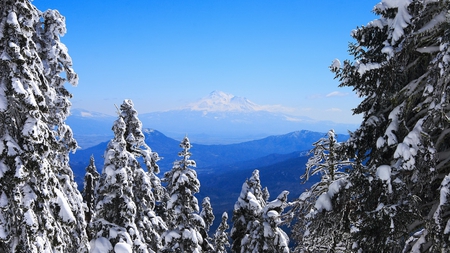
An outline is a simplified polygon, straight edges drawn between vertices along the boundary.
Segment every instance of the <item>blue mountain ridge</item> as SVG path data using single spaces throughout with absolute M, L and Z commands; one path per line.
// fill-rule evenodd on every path
M 314 132 L 303 130 L 275 136 L 271 136 L 257 140 L 234 144 L 222 145 L 206 145 L 193 143 L 191 150 L 192 154 L 191 159 L 195 160 L 197 164 L 196 169 L 201 186 L 200 191 L 196 196 L 200 203 L 205 196 L 210 197 L 216 219 L 212 231 L 220 222 L 221 214 L 226 211 L 231 214 L 235 203 L 240 193 L 242 185 L 252 174 L 253 170 L 258 169 L 263 187 L 268 187 L 272 199 L 284 190 L 290 191 L 289 199 L 293 200 L 314 183 L 317 179 L 312 180 L 306 184 L 301 184 L 300 177 L 305 171 L 305 165 L 308 159 L 308 150 L 312 148 L 312 143 L 325 136 L 325 133 Z M 156 130 L 144 129 L 144 134 L 148 145 L 164 159 L 157 162 L 161 171 L 158 176 L 162 178 L 165 172 L 171 169 L 174 161 L 180 159 L 177 155 L 180 150 L 179 141 L 171 138 Z M 81 191 L 83 186 L 83 179 L 91 154 L 95 158 L 97 169 L 101 172 L 103 165 L 103 156 L 108 142 L 103 142 L 95 146 L 80 150 L 70 156 L 70 164 L 74 172 L 76 182 L 77 182 Z M 349 135 L 338 135 L 338 141 L 345 141 Z

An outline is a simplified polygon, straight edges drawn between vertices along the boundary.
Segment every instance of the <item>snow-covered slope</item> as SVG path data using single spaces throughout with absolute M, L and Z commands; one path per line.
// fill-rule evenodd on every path
M 213 91 L 207 96 L 203 98 L 196 102 L 187 105 L 184 109 L 188 109 L 193 111 L 216 112 L 251 112 L 264 110 L 264 108 L 252 102 L 246 98 L 242 97 L 235 96 L 221 91 Z
M 235 143 L 260 138 L 271 135 L 278 135 L 299 130 L 306 130 L 326 132 L 330 129 L 334 129 L 339 133 L 346 133 L 350 130 L 356 129 L 356 125 L 334 123 L 330 121 L 319 121 L 306 117 L 290 115 L 285 113 L 286 109 L 279 105 L 259 105 L 246 98 L 237 96 L 220 91 L 213 91 L 207 96 L 178 110 L 174 110 L 141 114 L 140 118 L 144 126 L 162 131 L 175 138 L 181 138 L 186 134 L 193 138 L 198 142 L 206 143 L 210 144 L 215 143 Z

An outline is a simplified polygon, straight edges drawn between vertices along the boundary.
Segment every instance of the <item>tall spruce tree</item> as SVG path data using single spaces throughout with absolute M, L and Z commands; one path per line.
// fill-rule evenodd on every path
M 233 226 L 229 236 L 233 239 L 232 252 L 240 253 L 251 252 L 290 252 L 289 247 L 289 239 L 286 233 L 278 227 L 281 225 L 281 217 L 285 207 L 287 206 L 287 199 L 288 191 L 283 191 L 274 201 L 268 202 L 269 192 L 266 188 L 262 189 L 260 182 L 258 170 L 254 170 L 251 177 L 243 184 L 240 196 L 235 204 L 233 214 Z
M 325 137 L 320 139 L 313 144 L 314 148 L 309 153 L 313 155 L 307 161 L 305 174 L 300 177 L 306 182 L 314 175 L 320 176 L 320 181 L 316 183 L 308 190 L 303 193 L 295 203 L 293 208 L 290 212 L 295 219 L 296 223 L 293 230 L 293 238 L 297 241 L 298 245 L 295 251 L 318 252 L 335 252 L 347 248 L 351 242 L 348 240 L 350 229 L 350 225 L 348 221 L 348 209 L 352 201 L 348 201 L 346 188 L 350 186 L 346 169 L 352 164 L 348 159 L 343 149 L 345 146 L 338 142 L 334 130 L 330 130 Z
M 68 153 L 76 149 L 77 145 L 70 128 L 64 123 L 69 113 L 71 96 L 64 86 L 66 81 L 76 86 L 78 78 L 72 69 L 72 62 L 65 46 L 60 42 L 60 38 L 66 31 L 64 18 L 55 9 L 41 13 L 27 0 L 10 1 L 6 0 L 0 4 L 0 122 L 0 243 L 0 252 L 87 252 L 89 248 L 85 230 L 84 213 L 82 198 L 74 181 L 73 174 L 68 164 Z
M 95 190 L 100 177 L 100 174 L 99 174 L 95 165 L 95 161 L 93 156 L 91 156 L 89 165 L 86 167 L 86 171 L 84 179 L 84 188 L 82 194 L 85 205 L 86 204 L 87 208 L 85 211 L 85 219 L 87 224 L 89 224 L 91 219 L 92 218 L 95 207 Z
M 184 137 L 179 146 L 183 149 L 178 155 L 182 158 L 175 162 L 172 169 L 164 174 L 164 180 L 167 184 L 166 188 L 168 193 L 167 206 L 167 222 L 168 230 L 162 235 L 163 245 L 163 252 L 206 252 L 211 251 L 211 245 L 201 232 L 205 230 L 205 222 L 199 214 L 199 210 L 198 201 L 194 194 L 200 191 L 200 183 L 197 178 L 197 172 L 190 168 L 196 166 L 195 161 L 189 159 L 191 155 L 190 151 L 191 147 L 188 137 Z
M 262 248 L 257 252 L 264 252 L 271 253 L 269 252 L 290 253 L 289 244 L 289 238 L 287 234 L 279 227 L 282 223 L 282 217 L 284 210 L 288 205 L 287 200 L 288 191 L 283 191 L 276 199 L 272 201 L 267 203 L 263 210 L 262 217 L 262 233 L 258 234 L 264 243 L 263 242 Z
M 224 253 L 228 252 L 227 250 L 230 246 L 228 234 L 225 230 L 228 230 L 229 226 L 227 223 L 228 217 L 228 215 L 225 211 L 222 215 L 222 219 L 214 235 L 214 245 L 216 253 Z
M 145 142 L 145 137 L 142 128 L 142 124 L 131 100 L 125 99 L 120 108 L 121 111 L 120 115 L 124 120 L 126 127 L 124 135 L 126 138 L 126 150 L 134 156 L 132 170 L 133 185 L 132 183 L 133 198 L 136 208 L 135 222 L 142 235 L 145 242 L 152 250 L 157 251 L 162 247 L 160 235 L 167 229 L 164 221 L 154 211 L 156 199 L 154 195 L 162 195 L 156 198 L 161 199 L 164 191 L 159 179 L 155 174 L 159 172 L 159 168 L 156 163 L 159 159 L 158 153 L 152 151 L 150 147 Z M 141 157 L 146 166 L 147 172 L 143 170 L 138 162 Z
M 142 132 L 142 125 L 137 117 L 137 113 L 131 100 L 125 100 L 120 109 L 119 116 L 113 126 L 115 137 L 110 142 L 105 153 L 105 165 L 97 188 L 96 209 L 90 228 L 92 237 L 92 247 L 94 251 L 100 251 L 105 248 L 110 250 L 118 248 L 130 249 L 136 252 L 158 252 L 161 247 L 160 233 L 166 229 L 164 222 L 154 212 L 155 201 L 152 191 L 152 185 L 149 173 L 152 173 L 156 163 L 157 154 L 152 152 L 149 147 L 145 144 Z M 149 172 L 145 172 L 137 160 L 142 156 L 146 165 L 150 165 Z
M 238 253 L 251 251 L 249 243 L 249 236 L 253 235 L 254 230 L 259 230 L 260 219 L 264 207 L 266 203 L 265 196 L 269 194 L 263 194 L 263 193 L 259 177 L 259 170 L 254 170 L 251 177 L 244 183 L 239 197 L 234 206 L 232 222 L 233 220 L 233 226 L 229 235 L 233 239 L 231 251 Z
M 374 7 L 374 12 L 381 17 L 365 26 L 351 32 L 356 42 L 350 45 L 350 52 L 355 58 L 355 62 L 345 61 L 342 65 L 337 61 L 331 66 L 342 86 L 352 87 L 364 99 L 353 111 L 363 115 L 363 121 L 359 129 L 353 133 L 347 146 L 350 155 L 356 157 L 356 163 L 350 174 L 352 196 L 347 201 L 354 201 L 355 207 L 350 211 L 354 235 L 353 250 L 385 252 L 426 252 L 449 251 L 449 225 L 448 176 L 450 172 L 449 139 L 450 139 L 448 94 L 450 51 L 449 47 L 450 31 L 449 14 L 450 4 L 449 0 L 437 1 L 415 0 L 384 0 Z
M 91 250 L 94 252 L 112 252 L 117 248 L 124 248 L 148 252 L 135 223 L 136 206 L 133 200 L 132 183 L 133 185 L 133 175 L 131 167 L 134 162 L 133 155 L 126 151 L 126 142 L 124 136 L 126 127 L 125 123 L 120 116 L 113 124 L 114 139 L 109 142 L 104 156 L 105 162 L 97 189 L 96 208 L 90 225 L 91 239 Z

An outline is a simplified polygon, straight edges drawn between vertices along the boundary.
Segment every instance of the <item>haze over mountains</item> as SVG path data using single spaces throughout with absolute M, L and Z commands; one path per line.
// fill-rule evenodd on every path
M 325 136 L 326 132 L 332 128 L 337 132 L 340 141 L 347 139 L 348 130 L 354 130 L 358 126 L 317 120 L 287 114 L 288 109 L 278 105 L 272 106 L 255 104 L 246 98 L 236 96 L 219 91 L 214 91 L 207 96 L 182 108 L 161 112 L 138 114 L 143 124 L 146 143 L 164 159 L 158 161 L 161 171 L 158 177 L 163 177 L 165 172 L 171 169 L 174 161 L 179 159 L 178 154 L 180 150 L 179 142 L 186 134 L 193 145 L 191 158 L 197 162 L 196 170 L 201 184 L 201 188 L 198 199 L 209 196 L 217 218 L 224 211 L 231 211 L 246 178 L 250 177 L 254 169 L 260 170 L 261 183 L 274 195 L 278 195 L 282 190 L 290 189 L 290 199 L 296 198 L 308 186 L 300 184 L 300 177 L 304 172 L 305 164 L 308 158 L 306 152 L 312 148 L 312 143 Z M 101 171 L 103 167 L 103 157 L 107 144 L 113 136 L 111 128 L 117 117 L 81 109 L 74 109 L 67 122 L 73 130 L 76 139 L 81 147 L 76 153 L 71 155 L 70 163 L 79 186 L 83 186 L 83 177 L 91 155 L 95 157 L 97 169 Z
M 320 121 L 305 117 L 291 115 L 287 113 L 288 109 L 278 105 L 258 105 L 245 98 L 236 96 L 220 91 L 213 91 L 207 96 L 182 108 L 167 111 L 147 113 L 138 115 L 144 127 L 158 130 L 170 137 L 181 140 L 187 134 L 193 142 L 205 144 L 223 144 L 236 143 L 258 139 L 273 135 L 280 135 L 300 130 L 307 130 L 319 132 L 326 132 L 330 129 L 334 129 L 338 133 L 347 134 L 348 130 L 355 130 L 358 125 L 337 123 L 329 121 Z M 73 130 L 81 148 L 86 148 L 110 139 L 112 135 L 111 127 L 113 122 L 117 117 L 80 109 L 72 109 L 72 115 L 66 120 Z
M 299 196 L 314 180 L 305 185 L 300 184 L 300 176 L 305 172 L 305 165 L 308 158 L 308 150 L 312 148 L 312 143 L 325 136 L 325 133 L 314 132 L 303 130 L 281 135 L 271 136 L 261 139 L 245 142 L 225 145 L 221 144 L 209 145 L 192 143 L 192 154 L 191 159 L 195 160 L 197 165 L 196 170 L 201 184 L 200 192 L 197 196 L 199 200 L 206 196 L 210 197 L 217 218 L 225 211 L 231 212 L 233 205 L 240 193 L 241 187 L 245 180 L 251 176 L 253 170 L 258 169 L 263 186 L 268 188 L 272 195 L 277 195 L 284 190 L 288 189 L 291 193 L 289 198 L 293 199 Z M 144 129 L 146 143 L 163 158 L 157 162 L 161 171 L 158 176 L 163 177 L 165 172 L 171 169 L 175 160 L 179 160 L 178 153 L 181 149 L 178 141 L 171 138 L 156 130 Z M 70 156 L 70 164 L 79 187 L 82 187 L 85 170 L 89 163 L 90 155 L 94 156 L 97 168 L 100 172 L 103 167 L 103 155 L 109 142 L 103 142 L 92 147 L 78 151 Z M 339 142 L 347 139 L 349 135 L 338 135 Z

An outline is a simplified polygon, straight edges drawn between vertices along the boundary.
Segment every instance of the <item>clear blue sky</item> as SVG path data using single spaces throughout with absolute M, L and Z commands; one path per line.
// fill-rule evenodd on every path
M 317 119 L 348 123 L 360 122 L 360 116 L 352 116 L 351 108 L 356 107 L 360 100 L 349 88 L 338 88 L 338 83 L 328 68 L 334 59 L 352 59 L 347 55 L 348 44 L 352 39 L 349 33 L 358 26 L 364 25 L 377 17 L 370 11 L 378 1 L 366 0 L 318 0 L 314 1 L 300 0 L 198 0 L 166 1 L 144 0 L 132 1 L 114 0 L 110 1 L 34 0 L 33 4 L 40 10 L 56 9 L 66 17 L 67 33 L 62 39 L 68 48 L 74 63 L 74 68 L 81 78 L 77 88 L 71 88 L 73 108 L 81 108 L 113 115 L 115 111 L 114 104 L 120 104 L 126 98 L 132 99 L 139 113 L 175 109 L 206 96 L 213 90 L 219 90 L 246 98 L 260 105 L 280 105 L 293 109 L 293 114 L 307 116 Z

